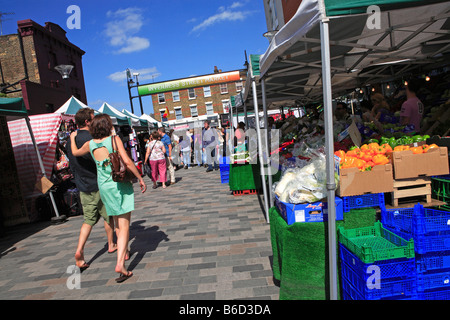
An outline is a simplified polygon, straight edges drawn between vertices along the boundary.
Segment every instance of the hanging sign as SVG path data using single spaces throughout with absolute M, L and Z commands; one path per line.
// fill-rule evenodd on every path
M 182 79 L 139 86 L 138 89 L 138 94 L 142 96 L 169 91 L 174 91 L 182 89 L 204 86 L 221 83 L 231 82 L 240 80 L 240 75 L 239 71 L 235 71 L 231 72 L 219 73 L 209 75 L 189 78 Z

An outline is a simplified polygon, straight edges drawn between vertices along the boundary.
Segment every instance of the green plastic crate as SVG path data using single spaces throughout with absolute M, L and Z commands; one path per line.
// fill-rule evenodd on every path
M 446 179 L 442 179 L 437 177 L 433 177 L 431 180 L 431 184 L 433 197 L 434 198 L 441 201 L 446 202 L 446 204 L 441 206 L 440 205 L 440 209 L 444 209 L 449 210 L 450 208 L 450 180 Z
M 382 226 L 381 222 L 376 222 L 373 226 L 354 229 L 344 229 L 343 227 L 339 227 L 338 231 L 339 235 L 339 242 L 346 246 L 350 251 L 356 255 L 365 263 L 371 263 L 378 261 L 401 258 L 415 258 L 414 247 L 414 242 L 412 238 L 408 241 L 400 237 L 386 229 Z

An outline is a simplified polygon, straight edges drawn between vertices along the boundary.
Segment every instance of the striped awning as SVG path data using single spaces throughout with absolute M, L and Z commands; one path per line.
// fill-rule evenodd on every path
M 36 182 L 42 177 L 42 172 L 40 168 L 38 159 L 25 119 L 22 119 L 8 122 L 8 126 L 16 164 L 24 198 L 27 200 L 33 199 L 42 194 L 35 187 Z M 56 114 L 46 114 L 29 116 L 30 122 L 37 146 L 42 159 L 46 176 L 50 179 L 55 158 L 55 152 L 57 145 L 58 138 L 57 134 L 61 124 L 62 118 L 61 114 Z

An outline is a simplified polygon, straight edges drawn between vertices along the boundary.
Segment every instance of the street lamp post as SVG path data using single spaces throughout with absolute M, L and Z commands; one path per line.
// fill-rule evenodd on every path
M 140 102 L 141 115 L 145 114 L 144 113 L 143 108 L 142 99 L 141 94 L 140 96 L 138 92 L 139 103 Z M 136 79 L 136 86 L 138 89 L 139 85 L 139 81 L 138 79 L 139 73 L 133 73 L 133 77 L 134 75 Z
M 132 98 L 133 100 L 133 98 L 131 94 L 131 84 L 135 83 L 134 82 L 132 78 L 130 70 L 127 67 L 126 71 L 127 79 L 127 84 L 129 95 L 130 103 L 131 107 L 131 111 L 134 115 L 134 110 Z
M 69 76 L 74 66 L 72 65 L 59 65 L 54 68 L 60 73 L 65 84 L 66 94 L 70 97 L 71 96 L 69 92 L 68 83 Z

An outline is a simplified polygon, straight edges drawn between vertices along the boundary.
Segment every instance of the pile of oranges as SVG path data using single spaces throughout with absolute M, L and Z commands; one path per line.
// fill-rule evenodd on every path
M 340 167 L 342 169 L 355 167 L 362 171 L 371 171 L 374 166 L 383 165 L 390 163 L 388 156 L 388 153 L 400 151 L 411 150 L 414 154 L 425 153 L 432 148 L 439 148 L 435 144 L 412 147 L 405 145 L 396 146 L 394 149 L 387 143 L 380 145 L 375 142 L 372 143 L 364 144 L 360 147 L 352 147 L 349 151 L 337 150 L 334 154 L 340 158 Z

